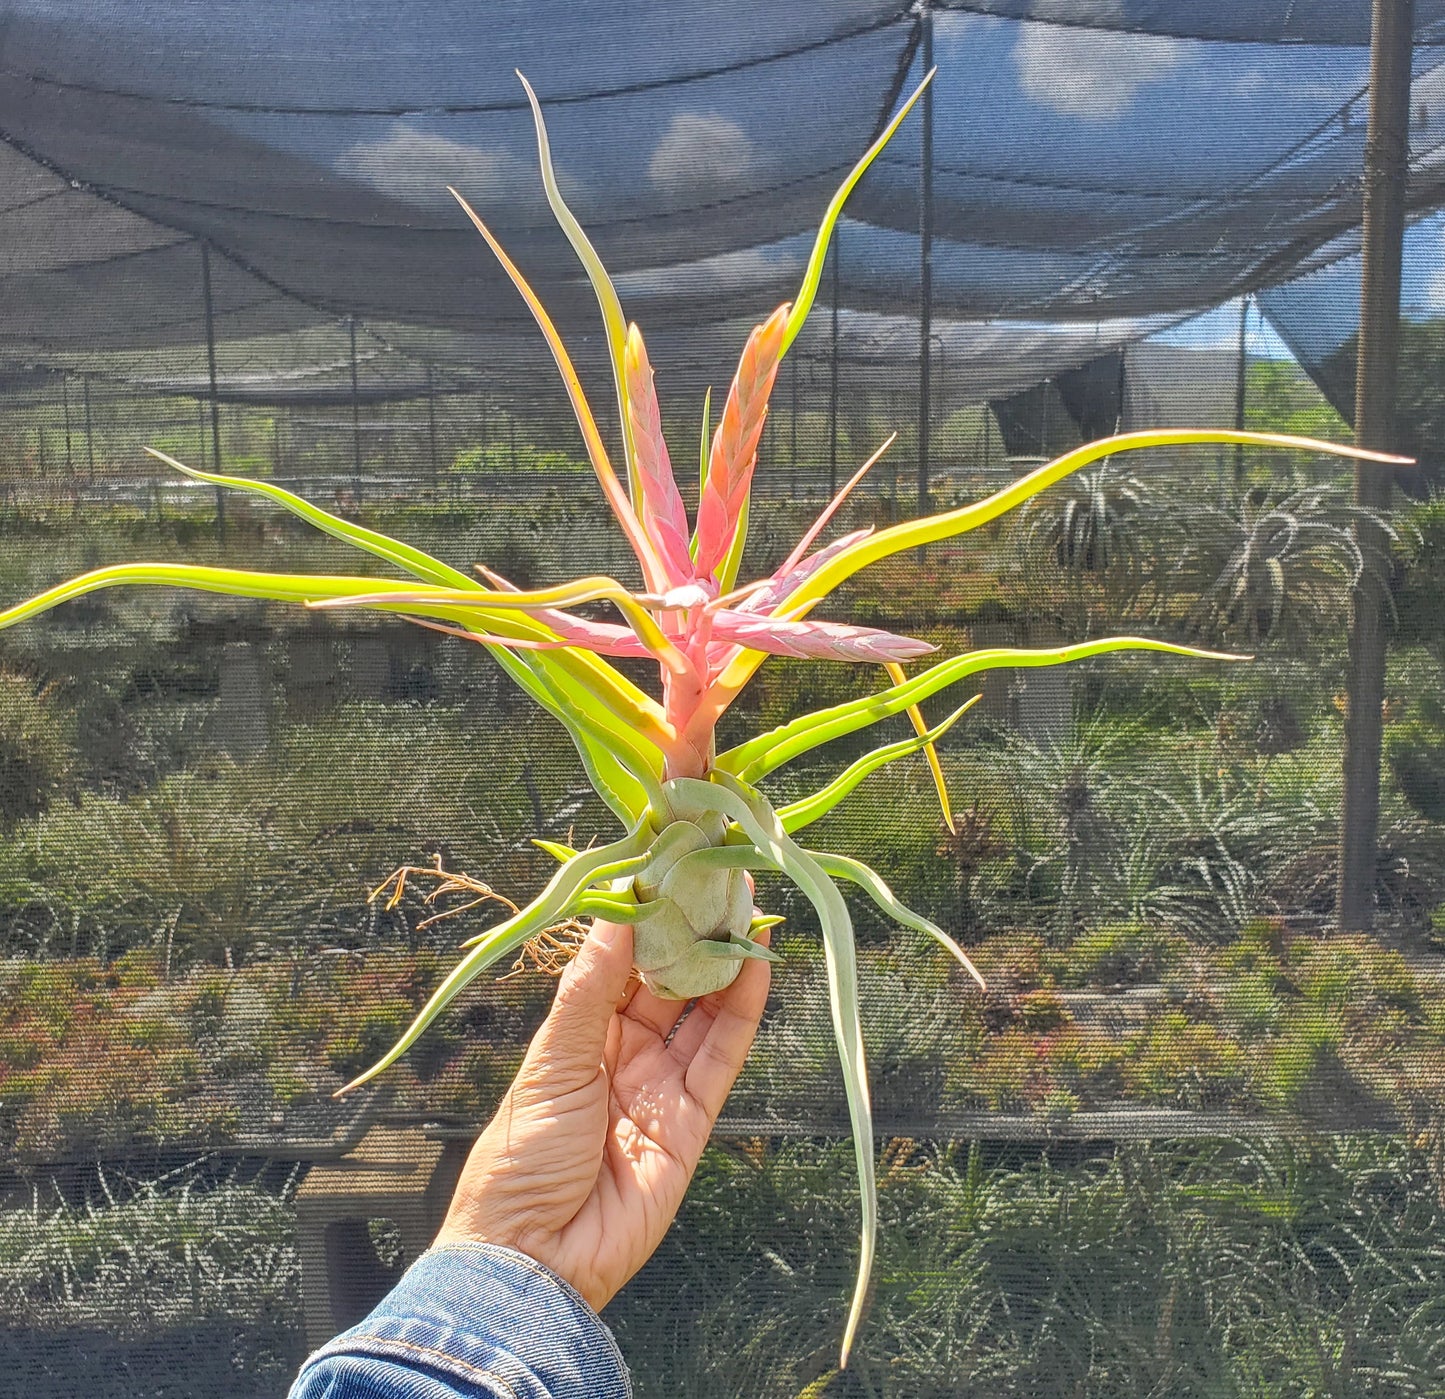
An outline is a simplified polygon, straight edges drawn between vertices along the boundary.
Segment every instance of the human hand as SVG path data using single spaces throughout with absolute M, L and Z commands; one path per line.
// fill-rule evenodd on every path
M 730 988 L 696 1001 L 680 1026 L 685 1003 L 661 999 L 629 981 L 632 967 L 632 929 L 598 921 L 559 984 L 553 1007 L 531 1044 L 516 1079 L 468 1159 L 436 1245 L 486 1242 L 516 1249 L 552 1269 L 599 1311 L 651 1255 L 672 1222 L 721 1108 L 744 1062 L 765 1006 L 771 973 L 767 961 L 747 958 Z

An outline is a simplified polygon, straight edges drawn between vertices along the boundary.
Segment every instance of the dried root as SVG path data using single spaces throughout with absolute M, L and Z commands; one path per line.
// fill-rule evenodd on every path
M 514 914 L 521 910 L 514 902 L 493 890 L 491 886 L 464 873 L 447 872 L 443 867 L 441 855 L 436 855 L 431 867 L 401 866 L 368 894 L 368 903 L 373 902 L 390 891 L 385 907 L 388 912 L 396 908 L 404 896 L 408 878 L 426 878 L 436 880 L 436 886 L 423 899 L 432 908 L 440 897 L 457 893 L 466 893 L 474 895 L 467 903 L 437 913 L 418 924 L 418 932 L 439 922 L 459 915 L 487 902 L 500 902 Z
M 439 899 L 449 895 L 464 894 L 472 896 L 465 902 L 434 914 L 417 925 L 418 932 L 490 902 L 500 903 L 514 915 L 520 911 L 519 906 L 484 882 L 464 873 L 444 870 L 441 855 L 436 855 L 432 866 L 401 866 L 368 894 L 368 903 L 386 896 L 385 910 L 395 909 L 405 894 L 408 880 L 433 880 L 436 884 L 422 899 L 427 906 L 435 907 Z M 525 944 L 510 971 L 498 980 L 506 980 L 529 969 L 551 977 L 558 977 L 575 955 L 587 935 L 587 927 L 575 919 L 568 919 L 542 931 Z
M 588 928 L 576 919 L 569 919 L 543 931 L 524 944 L 510 971 L 497 980 L 505 981 L 529 969 L 550 977 L 559 977 L 577 953 L 586 937 Z

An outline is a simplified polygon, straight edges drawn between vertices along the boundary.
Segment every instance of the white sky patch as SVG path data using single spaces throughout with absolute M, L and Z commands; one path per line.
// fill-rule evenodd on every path
M 1237 357 L 1239 329 L 1239 300 L 1235 299 L 1169 328 L 1152 338 L 1158 343 L 1183 348 L 1226 352 Z M 1246 333 L 1246 353 L 1250 359 L 1293 359 L 1291 352 L 1255 304 L 1249 310 Z
M 338 158 L 334 167 L 339 175 L 370 186 L 388 197 L 426 208 L 453 208 L 446 186 L 453 185 L 473 204 L 516 208 L 519 203 L 532 205 L 540 196 L 539 176 L 510 153 L 471 145 L 397 121 L 383 138 L 356 144 Z
M 1445 315 L 1445 229 L 1441 229 L 1437 236 L 1436 245 L 1436 257 L 1438 261 L 1425 286 L 1423 304 L 1419 309 L 1422 316 L 1434 318 Z M 1407 233 L 1407 251 L 1411 241 Z M 1408 291 L 1403 299 L 1408 302 Z
M 737 188 L 752 169 L 757 157 L 756 146 L 738 124 L 716 113 L 681 112 L 676 114 L 658 144 L 649 163 L 648 176 L 655 188 L 666 194 L 677 196 L 708 192 L 724 193 Z
M 1031 100 L 1065 115 L 1092 121 L 1109 121 L 1126 111 L 1140 90 L 1165 76 L 1182 62 L 1187 44 L 1169 37 L 1067 28 L 1038 23 L 1022 23 L 1012 53 L 1021 88 Z M 1114 5 L 1122 18 L 1122 0 Z

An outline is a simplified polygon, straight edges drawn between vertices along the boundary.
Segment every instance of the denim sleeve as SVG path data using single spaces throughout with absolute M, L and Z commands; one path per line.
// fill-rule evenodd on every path
M 290 1393 L 290 1399 L 631 1399 L 630 1378 L 610 1330 L 568 1284 L 534 1260 L 510 1249 L 480 1243 L 436 1248 L 424 1253 L 367 1319 L 330 1341 L 306 1361 Z

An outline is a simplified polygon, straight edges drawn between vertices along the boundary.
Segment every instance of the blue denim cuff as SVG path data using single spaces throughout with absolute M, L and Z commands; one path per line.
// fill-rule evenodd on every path
M 541 1399 L 631 1399 L 630 1377 L 611 1332 L 575 1290 L 544 1266 L 514 1250 L 483 1243 L 437 1247 L 423 1254 L 365 1321 L 333 1339 L 308 1359 L 292 1391 L 292 1399 L 313 1395 L 376 1395 L 428 1393 Z M 339 1382 L 339 1370 L 348 1371 L 355 1387 Z M 435 1384 L 416 1383 L 427 1374 Z

